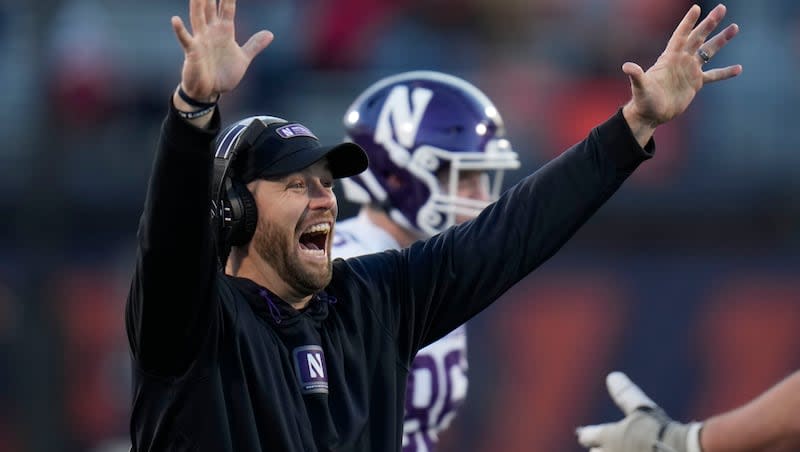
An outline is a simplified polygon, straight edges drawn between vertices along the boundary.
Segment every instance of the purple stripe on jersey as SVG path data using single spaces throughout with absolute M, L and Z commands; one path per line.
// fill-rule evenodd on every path
M 437 424 L 444 424 L 446 416 L 452 416 L 463 403 L 463 399 L 454 400 L 453 391 L 453 385 L 450 379 L 449 373 L 451 369 L 462 366 L 464 361 L 463 350 L 457 349 L 449 352 L 444 358 L 444 363 L 447 374 L 447 379 L 448 383 L 445 389 L 445 395 L 444 404 L 437 420 Z M 467 372 L 464 368 L 463 372 Z
M 465 351 L 461 342 L 457 341 L 448 348 L 453 347 L 445 353 L 440 349 L 446 346 L 445 340 L 432 344 L 439 347 L 437 351 L 422 349 L 412 363 L 407 384 L 405 408 L 403 452 L 430 452 L 435 450 L 437 445 L 437 433 L 445 428 L 449 424 L 464 401 L 467 369 Z

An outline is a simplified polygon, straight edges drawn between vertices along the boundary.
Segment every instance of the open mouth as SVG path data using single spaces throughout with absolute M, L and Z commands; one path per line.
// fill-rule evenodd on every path
M 327 252 L 327 243 L 331 227 L 329 223 L 318 223 L 309 227 L 300 235 L 299 242 L 300 249 L 305 252 L 314 255 L 325 256 Z

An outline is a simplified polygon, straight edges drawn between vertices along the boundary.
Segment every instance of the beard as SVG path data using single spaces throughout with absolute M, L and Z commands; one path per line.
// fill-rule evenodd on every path
M 257 228 L 253 238 L 255 250 L 264 261 L 273 266 L 279 276 L 298 292 L 305 295 L 313 294 L 321 290 L 329 284 L 332 278 L 332 269 L 330 253 L 327 253 L 328 259 L 324 270 L 307 268 L 299 261 L 297 244 L 293 236 L 283 233 L 278 226 L 270 222 L 263 222 L 259 219 Z

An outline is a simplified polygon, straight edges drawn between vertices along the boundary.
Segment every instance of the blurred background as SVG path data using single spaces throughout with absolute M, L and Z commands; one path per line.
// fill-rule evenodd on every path
M 445 451 L 577 451 L 573 427 L 620 417 L 605 393 L 604 374 L 623 369 L 676 419 L 695 420 L 746 401 L 800 366 L 800 199 L 798 114 L 800 59 L 800 2 L 728 0 L 728 23 L 739 22 L 742 32 L 710 65 L 744 64 L 744 73 L 736 80 L 706 87 L 684 116 L 657 131 L 657 157 L 646 163 L 558 255 L 470 323 L 471 382 L 468 402 L 445 437 Z M 170 94 L 179 80 L 182 54 L 169 25 L 171 15 L 188 16 L 186 0 L 0 0 L 0 85 L 5 86 L 0 111 L 0 191 L 0 313 L 0 451 L 106 452 L 126 450 L 131 379 L 123 315 L 135 247 L 135 234 L 157 136 Z M 629 97 L 628 81 L 619 68 L 626 60 L 651 65 L 690 3 L 680 0 L 238 0 L 239 40 L 264 27 L 276 33 L 275 43 L 256 59 L 240 89 L 222 99 L 223 123 L 248 114 L 271 114 L 304 122 L 325 142 L 342 139 L 341 115 L 363 87 L 398 70 L 427 69 L 451 72 L 473 82 L 491 97 L 506 120 L 511 141 L 525 165 L 507 178 L 515 181 L 585 136 L 590 128 L 613 114 Z M 341 199 L 341 218 L 356 212 Z M 715 3 L 699 2 L 707 12 Z

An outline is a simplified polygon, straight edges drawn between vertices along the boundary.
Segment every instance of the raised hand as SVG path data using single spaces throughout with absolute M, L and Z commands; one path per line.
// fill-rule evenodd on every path
M 273 38 L 272 32 L 264 30 L 255 33 L 243 46 L 239 46 L 235 40 L 235 30 L 234 23 L 236 0 L 213 0 L 190 0 L 190 19 L 192 34 L 188 31 L 180 17 L 172 17 L 172 26 L 185 55 L 182 71 L 182 79 L 181 84 L 185 92 L 193 99 L 203 102 L 212 102 L 222 93 L 232 90 L 238 85 L 254 57 L 270 44 Z
M 699 431 L 702 425 L 698 423 L 686 425 L 674 421 L 660 408 L 636 385 L 622 372 L 613 372 L 607 376 L 606 382 L 608 391 L 617 406 L 622 410 L 626 417 L 618 422 L 579 427 L 576 431 L 580 443 L 584 446 L 590 448 L 590 452 L 700 452 Z
M 656 127 L 671 120 L 685 111 L 697 93 L 705 84 L 728 79 L 739 75 L 742 70 L 742 65 L 733 65 L 718 69 L 704 70 L 703 66 L 723 47 L 738 34 L 739 26 L 733 23 L 707 41 L 708 36 L 719 25 L 726 13 L 726 7 L 720 3 L 700 23 L 695 26 L 700 16 L 700 7 L 693 4 L 673 33 L 664 51 L 653 66 L 645 71 L 637 64 L 627 61 L 621 69 L 629 76 L 632 92 L 632 98 L 623 111 L 635 135 L 640 139 L 639 132 L 644 132 L 645 144 Z

